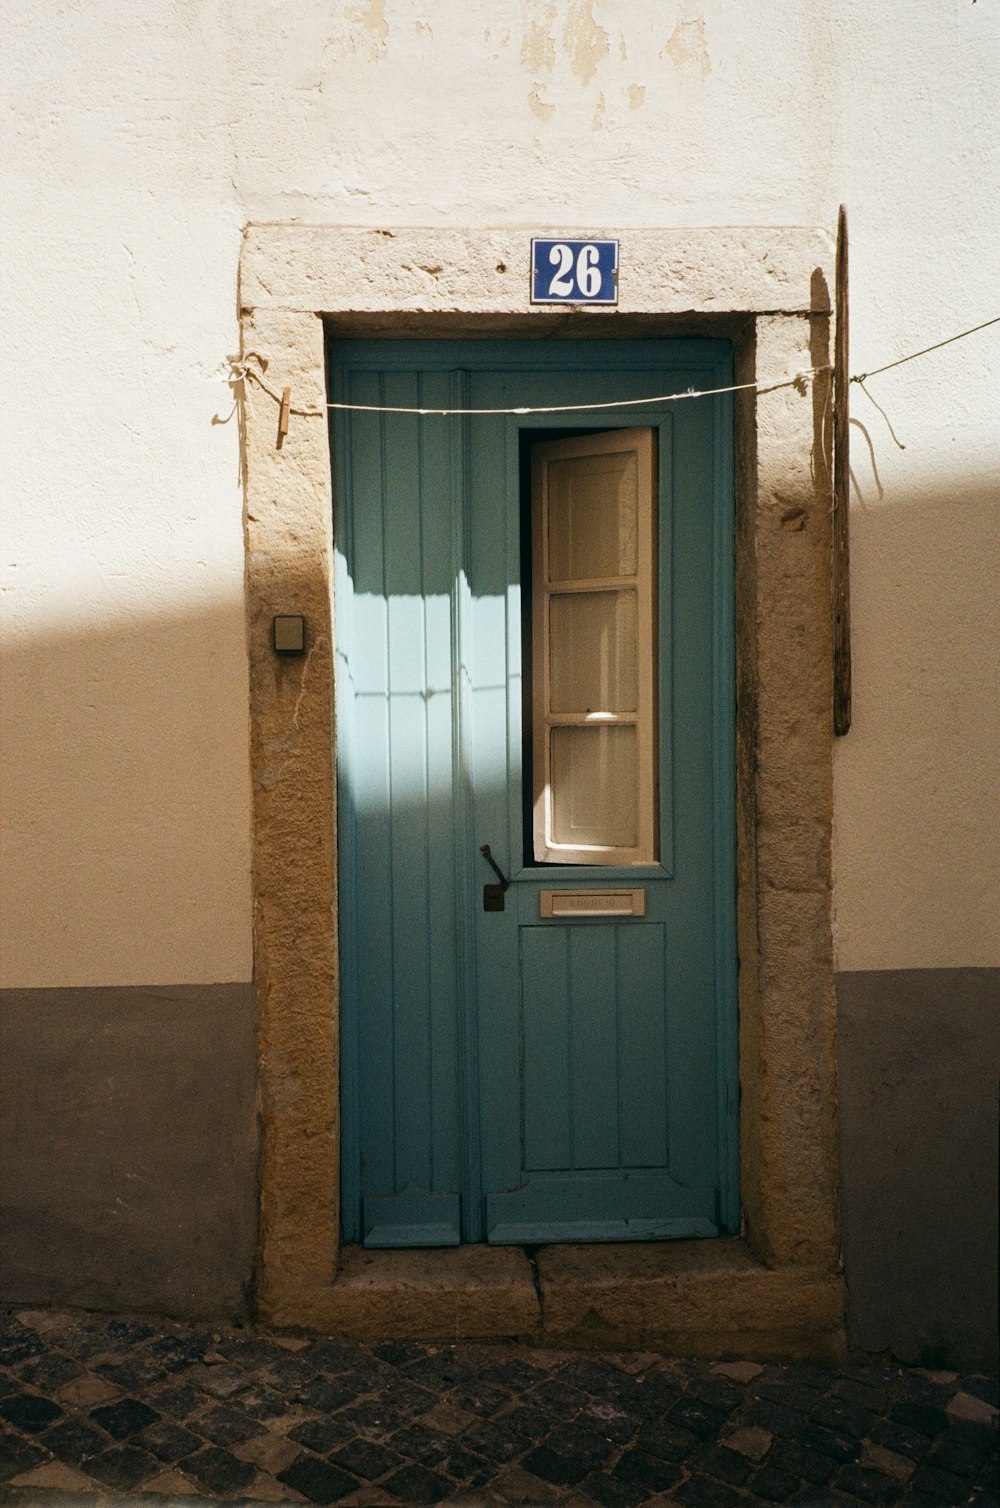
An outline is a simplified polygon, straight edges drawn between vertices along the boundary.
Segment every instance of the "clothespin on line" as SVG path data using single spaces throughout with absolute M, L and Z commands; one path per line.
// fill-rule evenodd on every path
M 279 413 L 277 439 L 277 447 L 281 448 L 284 439 L 288 432 L 289 423 L 291 388 L 287 385 L 282 392 Z

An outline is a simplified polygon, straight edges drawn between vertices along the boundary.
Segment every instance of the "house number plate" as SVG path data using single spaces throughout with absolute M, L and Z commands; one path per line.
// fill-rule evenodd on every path
M 604 239 L 556 240 L 534 238 L 531 243 L 531 303 L 618 304 L 618 241 Z

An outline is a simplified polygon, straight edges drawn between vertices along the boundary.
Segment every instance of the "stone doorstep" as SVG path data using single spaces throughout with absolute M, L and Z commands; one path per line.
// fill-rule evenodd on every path
M 266 1324 L 344 1333 L 359 1341 L 391 1338 L 427 1341 L 514 1340 L 559 1347 L 609 1350 L 638 1348 L 672 1355 L 781 1361 L 809 1359 L 835 1361 L 845 1356 L 841 1275 L 815 1267 L 766 1268 L 750 1255 L 743 1240 L 725 1240 L 541 1247 L 533 1261 L 518 1247 L 468 1246 L 437 1250 L 367 1250 L 353 1245 L 342 1249 L 335 1283 L 319 1291 L 304 1289 L 273 1308 L 263 1301 L 261 1319 Z

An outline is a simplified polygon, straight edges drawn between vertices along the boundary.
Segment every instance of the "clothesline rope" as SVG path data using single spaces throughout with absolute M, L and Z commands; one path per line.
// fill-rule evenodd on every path
M 300 417 L 324 417 L 327 410 L 439 417 L 462 416 L 516 416 L 599 411 L 646 406 L 752 390 L 765 393 L 791 387 L 802 387 L 815 376 L 831 370 L 827 365 L 801 371 L 791 378 L 767 385 L 751 382 L 706 390 L 688 389 L 678 393 L 620 400 L 591 402 L 569 405 L 496 407 L 467 408 L 463 407 L 427 407 L 349 403 L 332 401 L 319 408 L 305 408 L 290 406 L 289 412 Z M 281 403 L 281 395 L 247 359 L 231 358 L 230 363 L 230 383 L 240 383 L 249 379 L 277 402 Z
M 689 389 L 680 392 L 641 398 L 563 405 L 468 408 L 365 404 L 330 401 L 320 407 L 300 407 L 289 405 L 287 412 L 298 417 L 324 418 L 329 410 L 370 413 L 384 413 L 422 417 L 521 416 L 604 411 L 662 404 L 749 391 L 766 394 L 793 387 L 802 390 L 809 381 L 833 370 L 828 364 L 803 370 L 788 379 L 766 383 L 750 382 L 704 390 Z M 254 351 L 243 356 L 229 358 L 229 383 L 234 390 L 240 386 L 249 403 L 249 382 L 255 384 L 281 406 L 284 396 L 264 378 L 263 371 L 268 363 Z M 850 381 L 859 384 L 869 397 L 864 385 L 867 380 L 1000 323 L 999 315 L 959 333 L 871 370 L 851 376 Z
M 1000 323 L 1000 316 L 996 316 L 977 325 L 922 349 L 904 356 L 875 369 L 851 377 L 850 381 L 863 385 L 870 377 L 878 375 L 938 350 L 948 345 L 996 324 Z

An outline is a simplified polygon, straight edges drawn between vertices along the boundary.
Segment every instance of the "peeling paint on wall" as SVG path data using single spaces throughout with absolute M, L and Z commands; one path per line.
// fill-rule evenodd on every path
M 596 132 L 603 128 L 606 105 L 604 93 L 600 91 L 592 122 L 592 130 Z
M 660 56 L 668 55 L 675 66 L 683 76 L 705 78 L 711 71 L 711 63 L 707 47 L 704 19 L 695 19 L 678 23 Z
M 556 106 L 541 99 L 541 89 L 545 86 L 541 83 L 536 83 L 528 95 L 529 107 L 537 118 L 543 121 L 547 121 L 554 115 Z
M 532 17 L 529 21 L 522 40 L 520 55 L 522 64 L 536 74 L 541 70 L 551 71 L 555 64 L 555 45 L 553 35 L 553 26 L 556 8 L 552 0 L 544 5 L 542 14 Z
M 570 7 L 563 34 L 563 42 L 573 72 L 584 86 L 590 83 L 600 63 L 609 55 L 610 47 L 608 32 L 595 21 L 593 13 L 596 0 L 578 0 Z
M 333 36 L 324 49 L 336 59 L 345 60 L 352 57 L 358 57 L 375 63 L 385 56 L 389 35 L 389 26 L 385 16 L 385 0 L 368 0 L 365 4 L 360 5 L 346 13 L 347 26 L 346 30 Z
M 383 51 L 387 43 L 389 32 L 388 24 L 385 18 L 385 0 L 368 0 L 367 7 L 350 13 L 351 18 L 366 29 L 375 40 L 378 45 Z
M 628 85 L 627 94 L 630 112 L 640 109 L 645 102 L 646 86 L 639 84 Z

